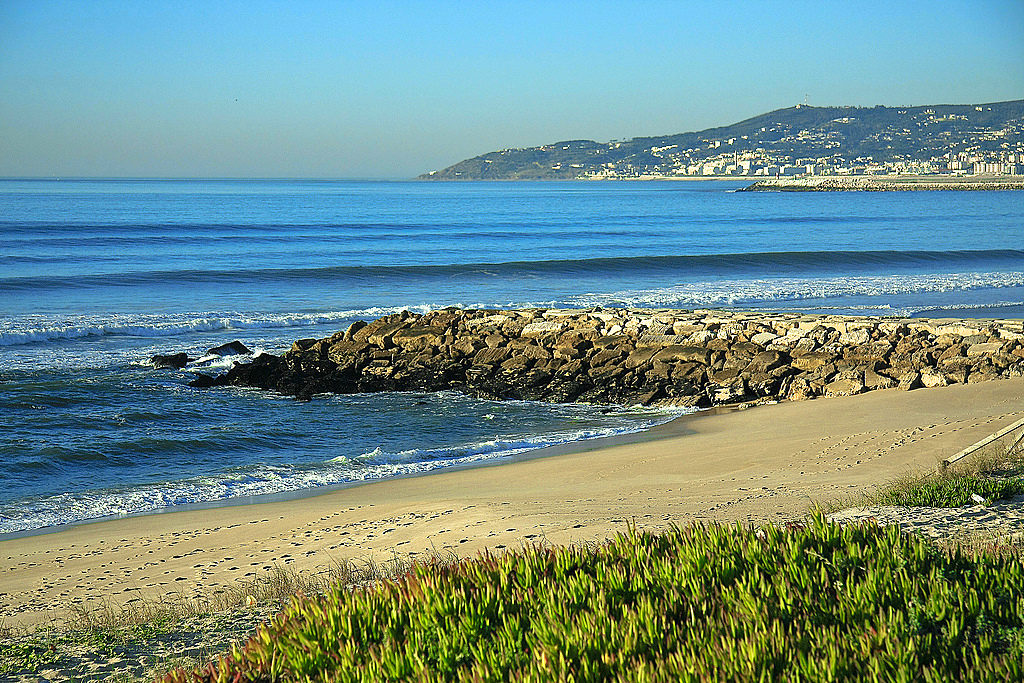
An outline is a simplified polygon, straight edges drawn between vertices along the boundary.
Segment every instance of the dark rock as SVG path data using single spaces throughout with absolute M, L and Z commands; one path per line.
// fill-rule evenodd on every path
M 520 355 L 515 355 L 500 364 L 500 366 L 503 372 L 521 373 L 533 366 L 533 360 Z
M 881 374 L 874 370 L 869 369 L 864 372 L 864 382 L 866 390 L 886 389 L 896 386 L 896 381 L 888 376 Z
M 296 353 L 310 350 L 314 346 L 320 341 L 312 337 L 304 339 L 296 340 L 291 347 L 291 351 Z
M 415 352 L 438 346 L 442 343 L 446 330 L 438 328 L 423 326 L 413 326 L 401 329 L 394 333 L 392 339 L 395 344 L 406 351 Z
M 378 326 L 366 336 L 365 340 L 370 344 L 378 347 L 381 349 L 387 349 L 393 346 L 393 339 L 396 334 L 406 328 L 409 325 L 405 319 L 391 322 Z M 359 332 L 353 336 L 353 340 L 358 340 Z
M 508 341 L 505 336 L 498 334 L 490 334 L 485 337 L 484 340 L 485 345 L 489 348 L 497 348 L 504 347 Z
M 195 388 L 208 388 L 220 385 L 218 378 L 204 374 L 197 374 L 192 380 L 188 382 L 188 386 Z
M 551 373 L 545 370 L 537 368 L 534 368 L 524 374 L 521 381 L 525 386 L 532 387 L 537 387 L 545 385 L 551 378 Z
M 687 380 L 695 382 L 701 382 L 706 378 L 707 369 L 703 364 L 695 362 L 683 362 L 675 365 L 672 372 L 672 377 L 677 380 Z
M 712 351 L 718 351 L 722 352 L 729 351 L 731 347 L 730 342 L 726 339 L 722 339 L 718 337 L 711 339 L 705 344 L 705 348 Z
M 712 384 L 708 385 L 707 393 L 712 402 L 720 404 L 732 403 L 740 401 L 748 397 L 748 393 L 746 381 L 742 378 L 738 378 L 725 385 Z
M 631 352 L 636 346 L 628 335 L 621 334 L 609 335 L 595 339 L 591 343 L 592 347 L 596 349 L 603 349 L 611 347 L 622 349 L 629 349 Z
M 473 338 L 467 337 L 455 340 L 446 347 L 448 355 L 454 358 L 473 356 L 483 345 Z
M 834 360 L 834 355 L 823 352 L 808 352 L 792 360 L 792 365 L 800 370 L 809 371 L 814 371 Z
M 661 350 L 654 355 L 653 360 L 668 363 L 683 361 L 700 363 L 707 366 L 710 362 L 710 351 L 702 347 L 692 346 L 670 345 Z
M 556 375 L 563 377 L 573 377 L 584 374 L 589 367 L 586 362 L 578 359 L 568 361 L 557 370 Z
M 700 394 L 698 395 L 686 396 L 678 398 L 672 400 L 672 404 L 680 407 L 701 408 L 707 408 L 712 404 L 706 395 Z
M 650 368 L 648 371 L 648 376 L 661 380 L 668 380 L 672 374 L 672 366 L 671 364 L 659 361 L 652 361 Z
M 640 395 L 638 402 L 643 405 L 649 405 L 653 403 L 658 399 L 664 397 L 664 392 L 662 387 L 658 386 L 651 390 Z
M 150 362 L 155 368 L 162 369 L 180 369 L 185 367 L 190 360 L 186 353 L 180 353 L 164 355 L 158 354 L 151 357 Z
M 205 354 L 210 355 L 223 356 L 251 354 L 253 352 L 240 341 L 236 340 L 207 350 Z
M 730 383 L 740 375 L 740 371 L 735 368 L 725 368 L 713 372 L 708 376 L 711 382 L 722 385 Z
M 767 397 L 775 395 L 779 387 L 780 383 L 779 379 L 764 373 L 759 372 L 751 375 L 747 380 L 747 385 L 750 391 L 755 395 L 759 397 Z
M 834 379 L 824 387 L 824 392 L 826 396 L 850 396 L 858 394 L 864 391 L 865 385 L 862 381 L 855 378 L 847 377 Z
M 910 371 L 901 375 L 898 380 L 898 388 L 902 390 L 913 390 L 922 386 L 920 372 L 916 371 Z
M 477 352 L 473 359 L 474 364 L 500 364 L 510 357 L 512 354 L 511 350 L 506 347 L 487 347 Z
M 494 369 L 492 365 L 480 363 L 482 364 L 475 364 L 466 370 L 467 381 L 479 380 L 488 377 L 493 373 Z
M 358 332 L 367 326 L 367 322 L 360 320 L 353 322 L 345 332 L 343 336 L 343 340 L 348 341 L 352 341 L 355 333 Z
M 619 361 L 624 355 L 622 349 L 612 347 L 610 348 L 605 348 L 591 356 L 589 360 L 592 366 L 600 366 Z
M 656 349 L 647 348 L 649 349 L 638 349 L 630 353 L 624 361 L 624 367 L 631 369 L 643 366 L 648 364 L 657 352 Z
M 746 367 L 747 371 L 753 373 L 765 373 L 782 365 L 787 362 L 787 357 L 776 351 L 764 351 L 755 355 Z
M 887 362 L 889 356 L 893 349 L 893 343 L 883 340 L 861 344 L 844 348 L 843 357 L 849 360 L 862 362 L 877 361 Z
M 749 341 L 741 341 L 732 345 L 730 350 L 734 356 L 743 356 L 751 358 L 765 349 L 760 345 Z
M 602 365 L 591 369 L 589 375 L 592 380 L 597 384 L 613 381 L 625 375 L 627 371 L 623 367 L 615 365 Z
M 524 357 L 539 361 L 540 360 L 548 360 L 552 358 L 552 352 L 536 344 L 528 344 L 515 349 L 516 353 Z

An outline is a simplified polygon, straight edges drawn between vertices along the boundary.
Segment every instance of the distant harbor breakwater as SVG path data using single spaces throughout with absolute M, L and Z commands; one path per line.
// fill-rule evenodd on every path
M 908 178 L 852 177 L 809 177 L 805 178 L 770 178 L 759 180 L 739 191 L 933 191 L 937 190 L 960 191 L 999 190 L 1024 190 L 1024 179 L 1011 179 L 991 177 L 966 178 L 948 177 L 937 179 L 929 179 L 918 177 Z
M 368 322 L 360 321 L 327 338 L 298 340 L 284 355 L 262 354 L 216 377 L 201 375 L 190 383 L 194 387 L 233 386 L 257 387 L 304 399 L 323 393 L 456 390 L 478 398 L 706 407 L 761 399 L 803 400 L 820 396 L 840 396 L 893 387 L 910 389 L 1024 376 L 1024 321 L 963 321 L 719 311 L 591 309 L 464 310 L 444 309 L 421 315 L 406 311 Z

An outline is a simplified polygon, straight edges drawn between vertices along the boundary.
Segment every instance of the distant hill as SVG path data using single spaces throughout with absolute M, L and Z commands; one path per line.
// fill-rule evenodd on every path
M 693 175 L 702 173 L 694 167 L 709 163 L 733 163 L 795 164 L 814 163 L 834 166 L 878 163 L 921 162 L 962 153 L 981 154 L 1024 152 L 1024 100 L 973 105 L 934 105 L 910 107 L 817 107 L 801 105 L 769 112 L 731 125 L 694 132 L 605 143 L 588 140 L 563 141 L 537 147 L 499 150 L 461 161 L 447 168 L 420 175 L 421 179 L 456 180 L 578 179 L 582 178 Z

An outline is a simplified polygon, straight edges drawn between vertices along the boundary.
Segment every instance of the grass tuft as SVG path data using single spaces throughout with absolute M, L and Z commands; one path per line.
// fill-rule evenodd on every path
M 836 500 L 816 507 L 827 514 L 851 507 L 886 506 L 952 508 L 980 504 L 972 496 L 982 497 L 984 506 L 1024 495 L 1024 454 L 1016 449 L 1011 453 L 1002 448 L 993 447 L 947 469 L 937 472 L 909 473 L 893 480 L 873 491 L 865 492 L 858 496 Z
M 941 507 L 950 508 L 982 504 L 987 505 L 1024 494 L 1024 477 L 1015 477 L 1000 479 L 968 474 L 944 473 L 904 477 L 893 482 L 891 486 L 880 491 L 869 499 L 871 505 L 889 505 L 911 507 Z M 984 501 L 980 503 L 973 496 L 979 496 Z

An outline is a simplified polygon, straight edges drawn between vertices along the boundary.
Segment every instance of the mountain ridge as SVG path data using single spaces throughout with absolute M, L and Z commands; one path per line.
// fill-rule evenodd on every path
M 923 172 L 940 171 L 938 161 L 971 163 L 979 158 L 1006 161 L 1006 155 L 1024 154 L 1024 99 L 978 104 L 940 104 L 905 107 L 808 106 L 801 104 L 757 115 L 732 124 L 696 131 L 607 142 L 578 139 L 525 148 L 511 148 L 485 153 L 418 177 L 431 180 L 487 180 L 670 177 L 690 175 L 719 175 L 704 168 L 707 164 L 720 164 L 725 175 L 758 175 L 750 169 L 766 169 L 759 175 L 771 175 L 771 167 L 818 165 L 822 170 L 891 165 L 933 164 Z M 1010 164 L 1024 162 L 1024 156 L 1008 160 Z

